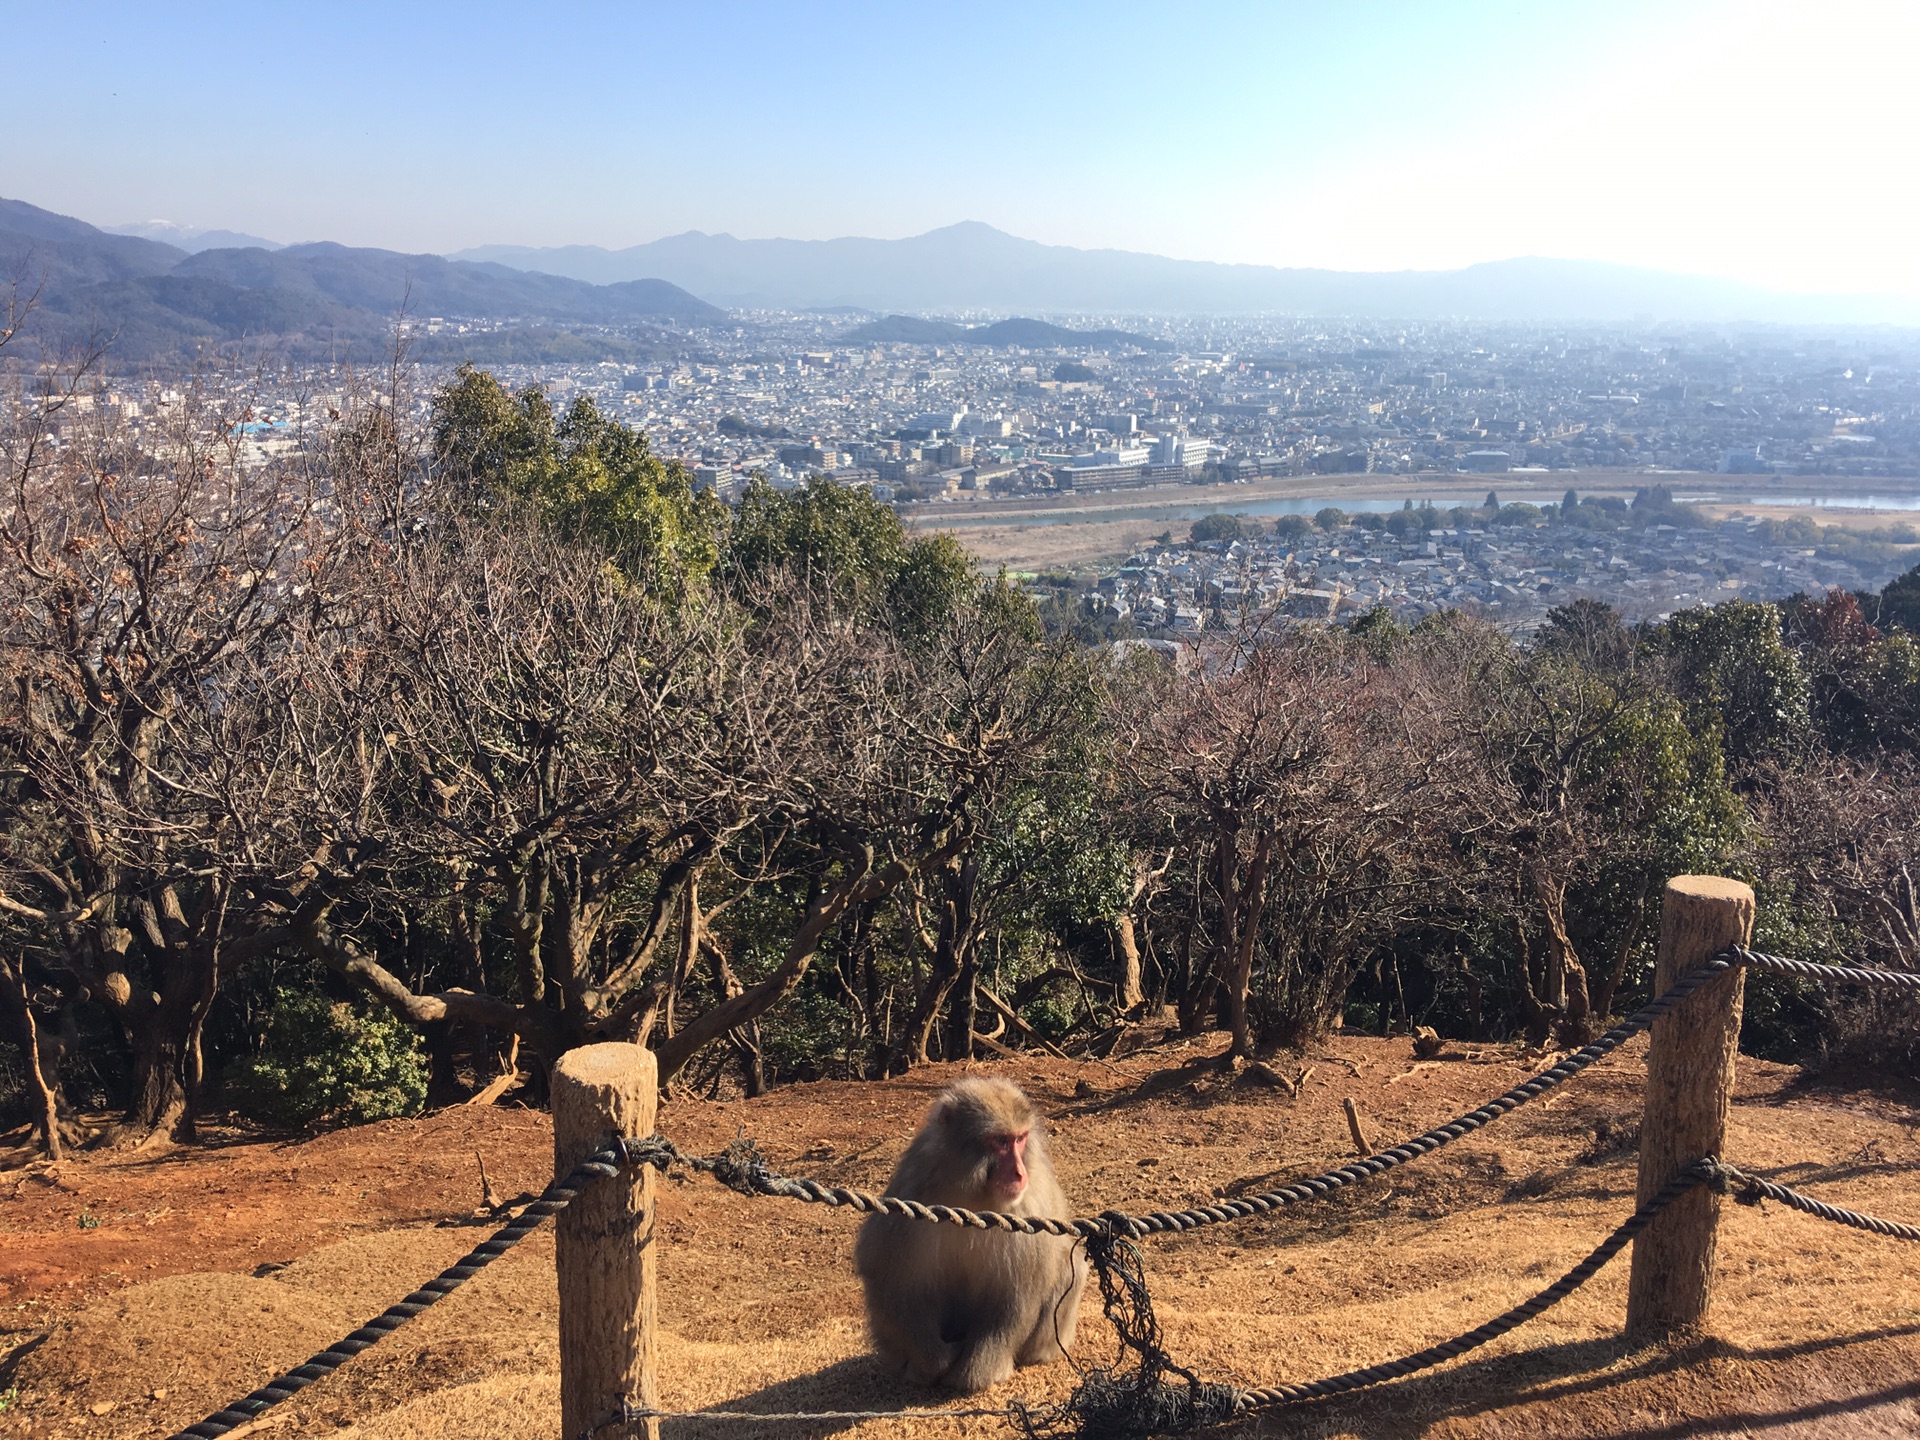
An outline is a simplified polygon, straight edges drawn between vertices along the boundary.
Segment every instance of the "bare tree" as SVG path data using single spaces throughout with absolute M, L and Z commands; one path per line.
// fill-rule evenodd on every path
M 0 741 L 8 776 L 0 795 L 0 906 L 32 924 L 46 970 L 111 1014 L 129 1045 L 135 1086 L 127 1118 L 139 1134 L 172 1128 L 185 1118 L 203 1074 L 198 1039 L 223 969 L 274 948 L 321 872 L 324 855 L 275 827 L 282 775 L 271 749 L 277 729 L 275 684 L 290 640 L 325 598 L 345 557 L 344 516 L 306 465 L 249 466 L 218 377 L 205 377 L 146 416 L 140 432 L 72 385 L 56 393 L 13 386 L 0 425 L 7 492 L 0 522 L 0 673 Z
M 1233 1037 L 1230 1055 L 1249 1054 L 1257 1041 L 1251 999 L 1256 972 L 1263 974 L 1269 1038 L 1297 1044 L 1331 1023 L 1372 942 L 1392 929 L 1415 885 L 1439 770 L 1426 738 L 1408 731 L 1394 691 L 1363 648 L 1336 635 L 1254 629 L 1225 640 L 1185 674 L 1167 676 L 1151 703 L 1135 692 L 1127 697 L 1121 765 L 1137 787 L 1137 808 L 1159 819 L 1166 841 L 1189 856 L 1200 958 L 1181 998 L 1182 1026 L 1198 1030 L 1218 1006 Z

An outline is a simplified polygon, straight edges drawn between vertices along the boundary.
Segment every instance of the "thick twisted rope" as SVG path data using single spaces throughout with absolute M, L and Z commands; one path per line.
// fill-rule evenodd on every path
M 594 1180 L 616 1176 L 625 1160 L 624 1144 L 616 1143 L 594 1153 L 565 1177 L 548 1186 L 541 1196 L 464 1257 L 408 1296 L 301 1365 L 175 1435 L 171 1440 L 215 1440 L 321 1379 L 440 1300 L 519 1243 L 548 1217 L 559 1213 Z
M 1569 1271 L 1545 1289 L 1472 1330 L 1408 1356 L 1319 1380 L 1240 1391 L 1238 1410 L 1244 1411 L 1332 1397 L 1402 1377 L 1466 1354 L 1534 1318 L 1586 1283 L 1668 1206 L 1700 1184 L 1720 1184 L 1728 1171 L 1716 1158 L 1706 1157 L 1676 1173 L 1661 1189 Z
M 1880 986 L 1920 991 L 1920 973 L 1836 966 L 1764 954 L 1736 945 L 1724 953 L 1727 957 L 1748 968 L 1831 982 Z
M 1096 1217 L 1065 1219 L 1021 1216 L 924 1203 L 777 1175 L 750 1142 L 739 1142 L 721 1155 L 707 1160 L 681 1156 L 663 1136 L 638 1143 L 649 1149 L 628 1152 L 656 1164 L 656 1154 L 666 1153 L 744 1193 L 779 1196 L 872 1214 L 887 1214 L 985 1229 L 1090 1239 L 1115 1233 L 1133 1236 L 1185 1231 L 1270 1213 L 1289 1205 L 1320 1198 L 1346 1186 L 1372 1178 L 1428 1154 L 1479 1129 L 1572 1078 L 1640 1032 L 1700 988 L 1740 963 L 1730 955 L 1715 956 L 1590 1044 L 1470 1112 L 1373 1155 L 1278 1189 L 1190 1209 L 1133 1216 L 1113 1210 Z
M 1920 1241 L 1920 1227 L 1865 1214 L 1829 1204 L 1786 1186 L 1780 1185 L 1724 1164 L 1719 1167 L 1722 1177 L 1739 1190 L 1735 1197 L 1740 1203 L 1757 1206 L 1762 1199 L 1772 1199 L 1804 1214 L 1885 1237 L 1910 1241 Z
M 1107 1308 L 1127 1347 L 1142 1357 L 1142 1364 L 1126 1374 L 1094 1371 L 1069 1399 L 1056 1406 L 1013 1405 L 996 1409 L 796 1412 L 672 1411 L 628 1405 L 619 1420 L 626 1422 L 654 1419 L 778 1422 L 999 1418 L 1017 1423 L 1034 1436 L 1073 1435 L 1082 1440 L 1134 1440 L 1150 1434 L 1179 1433 L 1253 1411 L 1327 1399 L 1405 1377 L 1468 1353 L 1536 1318 L 1592 1278 L 1668 1206 L 1698 1185 L 1708 1184 L 1749 1205 L 1768 1197 L 1810 1216 L 1891 1238 L 1920 1241 L 1920 1228 L 1832 1206 L 1707 1156 L 1682 1170 L 1568 1272 L 1539 1293 L 1469 1331 L 1407 1356 L 1314 1381 L 1244 1389 L 1205 1383 L 1164 1357 L 1144 1286 L 1127 1266 L 1098 1266 Z M 1131 1252 L 1131 1242 L 1115 1236 L 1115 1246 Z M 1184 1384 L 1169 1384 L 1161 1376 L 1177 1374 Z
M 628 1401 L 623 1403 L 618 1414 L 584 1432 L 583 1437 L 597 1436 L 607 1431 L 652 1420 L 776 1423 L 837 1422 L 848 1423 L 901 1420 L 961 1420 L 981 1418 L 1012 1420 L 1018 1415 L 1019 1406 L 847 1411 L 766 1412 L 722 1410 L 664 1411 Z

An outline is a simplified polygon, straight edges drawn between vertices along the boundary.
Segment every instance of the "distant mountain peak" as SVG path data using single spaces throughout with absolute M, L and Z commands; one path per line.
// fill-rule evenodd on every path
M 280 243 L 238 231 L 192 227 L 163 219 L 103 227 L 104 233 L 142 238 L 168 244 L 191 253 L 211 249 L 234 248 L 258 248 L 272 250 L 282 248 Z

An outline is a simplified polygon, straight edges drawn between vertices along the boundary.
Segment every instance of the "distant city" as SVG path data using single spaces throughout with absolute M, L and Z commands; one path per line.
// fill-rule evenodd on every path
M 1349 325 L 1320 321 L 1160 321 L 1075 317 L 1073 328 L 1104 331 L 1102 347 L 886 343 L 887 321 L 760 312 L 690 334 L 683 354 L 648 364 L 496 366 L 513 383 L 543 383 L 558 396 L 588 393 L 725 489 L 756 469 L 776 481 L 822 472 L 915 499 L 979 489 L 1009 495 L 1291 475 L 1383 475 L 1608 468 L 1717 474 L 1920 479 L 1920 335 L 1824 332 Z
M 184 368 L 217 376 L 212 357 L 241 355 L 255 405 L 246 438 L 263 456 L 299 444 L 306 422 L 337 404 L 347 365 L 377 363 L 401 301 L 423 395 L 461 360 L 485 366 L 512 387 L 539 386 L 561 407 L 587 397 L 728 500 L 757 476 L 785 488 L 825 475 L 899 507 L 910 524 L 954 529 L 1059 523 L 1098 508 L 1175 516 L 1150 554 L 1131 533 L 1104 560 L 1077 562 L 1088 608 L 1140 629 L 1173 634 L 1244 598 L 1332 616 L 1375 603 L 1412 616 L 1453 603 L 1483 607 L 1521 625 L 1569 595 L 1597 595 L 1638 616 L 1729 596 L 1877 586 L 1912 563 L 1915 537 L 1896 514 L 1862 526 L 1858 510 L 1920 511 L 1920 332 L 1892 327 L 1637 321 L 1316 319 L 1089 312 L 884 314 L 857 307 L 727 309 L 660 278 L 600 283 L 481 263 L 320 244 L 267 249 L 243 235 L 113 234 L 20 202 L 0 200 L 0 235 L 18 273 L 48 277 L 38 316 L 50 356 L 98 335 L 107 345 L 99 403 L 154 408 Z M 911 240 L 793 250 L 813 267 L 886 252 L 921 285 L 940 272 L 929 244 L 1005 246 L 981 226 Z M 1252 511 L 1343 509 L 1358 523 L 1248 520 L 1236 534 L 1195 541 L 1192 519 L 1251 506 Z M 1855 511 L 1846 529 L 1739 512 L 1740 505 L 1794 501 Z M 1510 502 L 1491 510 L 1473 488 L 1483 479 Z M 1092 264 L 1091 252 L 1049 251 L 1058 266 Z M 1373 513 L 1438 498 L 1407 521 Z

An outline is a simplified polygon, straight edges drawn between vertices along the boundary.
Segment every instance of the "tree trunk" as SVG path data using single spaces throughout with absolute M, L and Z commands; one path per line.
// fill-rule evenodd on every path
M 680 994 L 692 973 L 699 950 L 702 928 L 697 892 L 697 878 L 689 877 L 681 895 L 679 945 L 672 974 L 664 1001 L 661 1017 L 663 1034 L 670 1037 L 677 1030 L 677 1011 Z
M 950 835 L 942 846 L 912 862 L 896 860 L 841 884 L 811 900 L 805 917 L 789 943 L 780 964 L 769 977 L 701 1016 L 658 1048 L 660 1079 L 664 1084 L 709 1042 L 755 1018 L 791 994 L 802 981 L 823 938 L 851 907 L 885 896 L 922 869 L 945 863 L 966 837 Z
M 1229 1005 L 1229 1025 L 1232 1035 L 1228 1057 L 1252 1056 L 1253 1048 L 1249 1010 L 1250 983 L 1260 925 L 1265 903 L 1265 884 L 1271 856 L 1272 837 L 1269 832 L 1259 836 L 1240 894 L 1239 913 L 1236 919 L 1237 942 L 1228 997 Z
M 145 1138 L 173 1132 L 186 1113 L 186 1092 L 182 1081 L 183 1045 L 179 1036 L 167 1034 L 155 1015 L 135 1032 L 133 1047 L 133 1088 L 126 1116 L 128 1127 Z
M 1536 890 L 1545 923 L 1548 948 L 1548 993 L 1561 1012 L 1557 1038 L 1563 1045 L 1583 1046 L 1592 1040 L 1592 1017 L 1586 971 L 1566 930 L 1564 914 L 1565 883 L 1539 874 L 1536 878 Z
M 428 1053 L 429 1069 L 426 1104 L 429 1109 L 442 1109 L 461 1104 L 469 1098 L 462 1094 L 457 1075 L 454 1028 L 452 1022 L 443 1020 L 422 1027 L 422 1036 Z
M 977 987 L 979 975 L 978 950 L 971 942 L 967 948 L 952 990 L 952 1002 L 949 1008 L 946 1055 L 949 1060 L 966 1060 L 972 1058 L 972 1045 L 978 1013 Z
M 1141 959 L 1133 914 L 1129 908 L 1121 912 L 1114 922 L 1115 933 L 1121 960 L 1121 976 L 1117 1000 L 1122 1017 L 1136 1017 L 1145 1007 Z
M 765 1093 L 767 1086 L 758 1019 L 729 1032 L 727 1037 L 741 1066 L 743 1087 L 748 1098 L 756 1098 Z M 710 958 L 716 1002 L 724 1002 L 741 994 L 745 988 L 734 973 L 724 952 L 719 945 L 703 935 L 701 946 Z
M 144 1141 L 162 1135 L 184 1137 L 183 1123 L 187 1115 L 187 1047 L 192 1030 L 192 1016 L 201 986 L 177 972 L 161 983 L 167 987 L 157 994 L 118 971 L 108 976 L 108 1005 L 120 1022 L 128 1044 L 132 1066 L 132 1084 L 124 1121 L 127 1131 Z M 190 990 L 194 999 L 182 998 L 181 990 Z
M 1150 881 L 1163 875 L 1172 863 L 1174 852 L 1170 850 L 1165 860 L 1158 868 L 1149 870 L 1145 861 L 1136 859 L 1128 898 L 1114 922 L 1115 936 L 1119 948 L 1122 968 L 1121 979 L 1116 999 L 1122 1018 L 1136 1017 L 1144 1012 L 1145 1006 L 1141 957 L 1134 912 Z
M 1533 977 L 1525 914 L 1517 909 L 1511 918 L 1516 948 L 1520 1003 L 1525 1025 L 1525 1039 L 1530 1046 L 1538 1047 L 1544 1044 L 1552 1032 L 1552 1016 L 1539 994 Z
M 1483 998 L 1484 984 L 1477 972 L 1473 970 L 1467 956 L 1461 955 L 1459 965 L 1467 991 L 1469 1018 L 1469 1039 L 1475 1041 L 1483 1039 Z
M 4 985 L 8 1001 L 14 1005 L 21 1023 L 24 1067 L 29 1098 L 33 1106 L 47 1157 L 55 1162 L 63 1159 L 57 1097 L 42 1068 L 38 1027 L 25 981 L 24 961 L 18 973 L 7 961 L 0 960 L 0 985 Z
M 942 1007 L 961 973 L 970 944 L 975 867 L 972 855 L 940 871 L 941 905 L 931 966 L 902 1037 L 904 1057 L 910 1066 L 930 1063 L 929 1046 Z M 963 1040 L 961 1053 L 955 1054 L 949 1049 L 947 1059 L 964 1059 L 970 1054 L 970 1036 Z
M 180 1139 L 190 1143 L 197 1138 L 197 1123 L 204 1109 L 206 1070 L 203 1044 L 204 1026 L 218 993 L 221 976 L 221 949 L 228 905 L 228 889 L 221 884 L 213 909 L 212 930 L 202 941 L 207 947 L 206 958 L 200 967 L 201 975 L 198 991 L 193 997 L 185 1045 L 183 1077 L 185 1106 L 180 1123 Z
M 1227 979 L 1237 951 L 1235 924 L 1237 918 L 1239 890 L 1235 882 L 1238 866 L 1238 825 L 1222 823 L 1216 827 L 1214 858 L 1217 919 L 1206 948 L 1205 968 L 1182 1001 L 1180 1012 L 1181 1033 L 1192 1036 L 1201 1032 L 1219 1002 L 1223 1010 L 1226 1003 L 1220 995 L 1221 986 Z
M 1642 890 L 1633 915 L 1617 949 L 1613 964 L 1600 988 L 1593 996 L 1592 1007 L 1594 1014 L 1603 1019 L 1613 1013 L 1614 1004 L 1628 964 L 1645 922 L 1652 890 L 1650 885 Z

